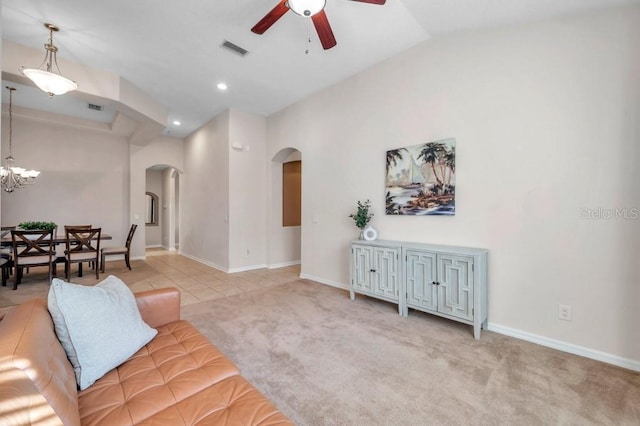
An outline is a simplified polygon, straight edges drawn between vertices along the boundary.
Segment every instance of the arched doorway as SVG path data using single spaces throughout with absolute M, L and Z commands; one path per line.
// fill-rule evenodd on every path
M 270 175 L 271 179 L 268 234 L 267 264 L 269 268 L 275 268 L 299 264 L 301 263 L 301 249 L 302 227 L 301 215 L 302 205 L 301 191 L 302 179 L 302 153 L 294 148 L 284 148 L 272 157 Z
M 165 164 L 158 164 L 147 168 L 145 172 L 145 191 L 147 199 L 145 221 L 145 249 L 160 247 L 170 251 L 177 251 L 179 246 L 179 179 L 180 173 L 177 169 Z

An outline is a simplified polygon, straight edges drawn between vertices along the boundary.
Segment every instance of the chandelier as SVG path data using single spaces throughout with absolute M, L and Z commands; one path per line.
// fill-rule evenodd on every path
M 73 81 L 61 75 L 59 67 L 57 63 L 57 53 L 58 49 L 53 43 L 53 33 L 59 31 L 58 27 L 49 23 L 43 24 L 50 32 L 48 43 L 44 45 L 46 51 L 44 60 L 38 69 L 21 67 L 20 70 L 22 74 L 34 82 L 37 86 L 51 97 L 55 95 L 61 95 L 77 89 L 77 84 Z
M 5 191 L 11 193 L 16 189 L 35 182 L 40 172 L 35 170 L 27 170 L 23 168 L 15 166 L 15 161 L 12 155 L 12 97 L 13 93 L 16 89 L 13 87 L 6 86 L 9 91 L 9 156 L 6 157 L 4 165 L 0 167 L 0 184 Z

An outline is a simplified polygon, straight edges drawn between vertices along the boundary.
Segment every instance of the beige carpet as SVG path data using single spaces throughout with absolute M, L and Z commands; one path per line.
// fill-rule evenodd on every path
M 191 321 L 240 367 L 244 375 L 298 425 L 640 425 L 640 374 L 489 332 L 483 332 L 480 341 L 472 339 L 471 327 L 412 311 L 408 318 L 401 318 L 393 305 L 362 296 L 351 302 L 346 292 L 303 280 L 296 281 L 183 307 L 183 317 Z

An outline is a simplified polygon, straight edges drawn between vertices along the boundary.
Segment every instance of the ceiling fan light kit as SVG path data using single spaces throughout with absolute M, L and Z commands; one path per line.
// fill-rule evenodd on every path
M 45 57 L 41 65 L 37 68 L 29 68 L 21 67 L 20 71 L 23 75 L 31 80 L 38 87 L 45 92 L 51 97 L 55 95 L 61 95 L 77 89 L 77 84 L 73 81 L 61 75 L 59 67 L 57 63 L 57 55 L 58 49 L 53 42 L 53 33 L 59 31 L 58 27 L 49 23 L 45 23 L 44 25 L 50 33 L 48 42 L 44 45 L 45 49 Z
M 253 32 L 257 34 L 263 34 L 290 9 L 299 16 L 310 18 L 313 22 L 315 28 L 324 50 L 327 50 L 335 46 L 337 43 L 325 12 L 324 8 L 326 4 L 326 0 L 280 0 L 278 4 L 261 19 L 251 30 Z M 384 5 L 387 0 L 350 0 L 356 2 L 379 5 Z

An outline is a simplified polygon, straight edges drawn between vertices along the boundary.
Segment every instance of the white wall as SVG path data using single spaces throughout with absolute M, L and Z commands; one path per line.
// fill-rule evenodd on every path
M 267 122 L 268 159 L 284 147 L 299 146 L 304 158 L 303 187 L 302 274 L 329 283 L 347 285 L 349 241 L 359 235 L 348 215 L 355 210 L 356 200 L 372 199 L 375 225 L 381 238 L 484 247 L 489 248 L 489 322 L 497 329 L 557 341 L 640 364 L 640 290 L 636 265 L 640 244 L 640 221 L 629 219 L 592 220 L 581 217 L 582 209 L 640 208 L 639 178 L 640 90 L 640 8 L 634 7 L 600 14 L 433 39 L 270 117 Z M 385 150 L 446 138 L 457 138 L 456 217 L 384 216 Z M 558 303 L 572 305 L 573 321 L 558 320 Z M 311 223 L 316 214 L 320 223 Z
M 78 224 L 89 223 L 102 229 L 113 236 L 113 241 L 103 241 L 101 246 L 124 245 L 128 227 L 128 212 L 129 208 L 128 189 L 129 172 L 128 161 L 128 144 L 124 138 L 80 128 L 73 128 L 60 124 L 40 122 L 23 116 L 16 116 L 14 111 L 13 124 L 13 154 L 19 166 L 40 170 L 41 174 L 34 185 L 23 188 L 11 193 L 2 192 L 2 225 L 11 226 L 27 220 L 53 221 L 61 228 L 66 224 Z M 2 156 L 8 155 L 8 115 L 2 115 Z M 8 110 L 4 104 L 2 110 Z
M 181 189 L 180 193 L 181 203 L 180 222 L 181 254 L 194 258 L 221 269 L 226 269 L 229 264 L 229 149 L 229 110 L 216 117 L 185 139 L 184 156 L 185 173 L 181 178 Z
M 164 216 L 165 212 L 163 206 L 166 202 L 163 186 L 162 171 L 150 169 L 146 169 L 146 179 L 145 192 L 150 192 L 154 194 L 158 197 L 157 214 L 157 221 L 156 225 L 145 225 L 145 243 L 146 247 L 156 247 L 162 245 L 162 229 L 164 225 Z

